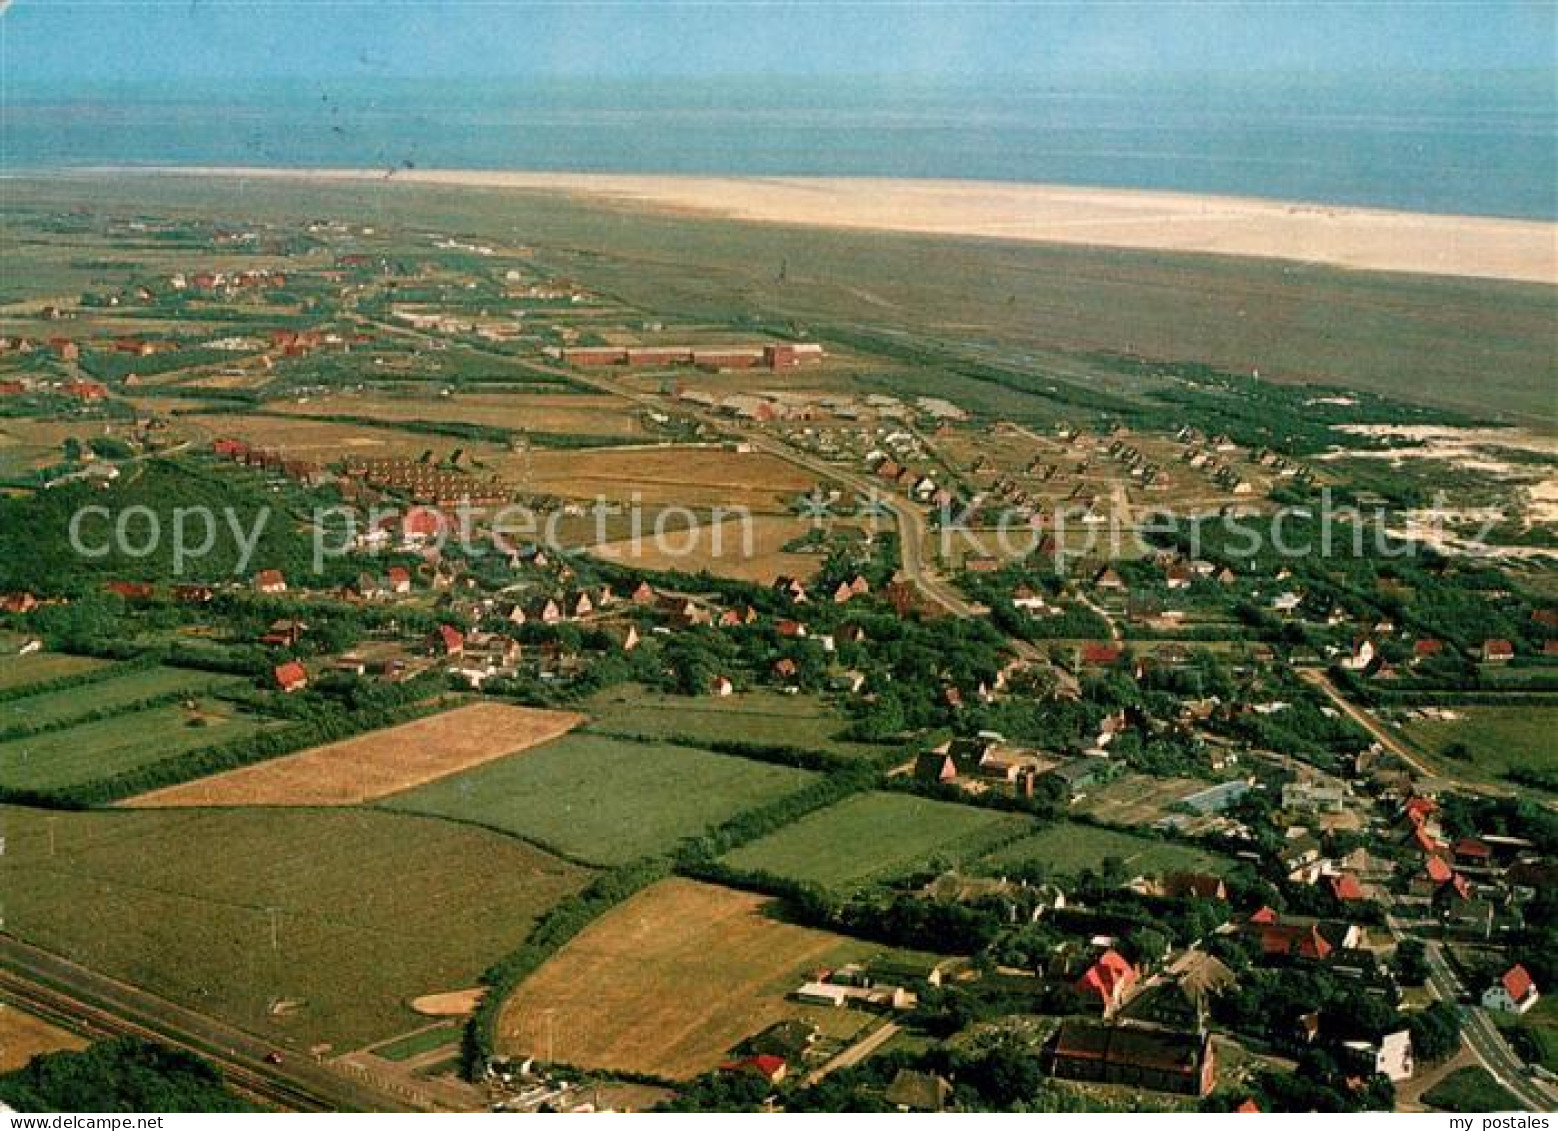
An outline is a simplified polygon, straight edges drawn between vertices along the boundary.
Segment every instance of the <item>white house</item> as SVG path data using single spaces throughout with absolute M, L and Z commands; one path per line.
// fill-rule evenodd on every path
M 1361 1041 L 1346 1042 L 1343 1047 L 1359 1064 L 1371 1067 L 1373 1072 L 1384 1075 L 1395 1084 L 1411 1078 L 1415 1069 L 1414 1057 L 1409 1031 L 1402 1030 L 1384 1036 L 1376 1043 Z
M 1538 990 L 1529 972 L 1521 964 L 1516 964 L 1489 987 L 1482 996 L 1482 1007 L 1498 1012 L 1522 1014 L 1534 1006 L 1539 999 Z

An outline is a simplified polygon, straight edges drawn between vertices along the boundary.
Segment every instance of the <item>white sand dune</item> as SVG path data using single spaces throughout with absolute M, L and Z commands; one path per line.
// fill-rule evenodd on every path
M 1281 259 L 1355 269 L 1491 278 L 1558 285 L 1558 223 L 1402 212 L 1243 198 L 1129 190 L 983 182 L 854 178 L 757 178 L 505 172 L 416 169 L 395 171 L 201 167 L 114 171 L 347 182 L 374 181 L 554 192 L 651 208 L 761 222 Z

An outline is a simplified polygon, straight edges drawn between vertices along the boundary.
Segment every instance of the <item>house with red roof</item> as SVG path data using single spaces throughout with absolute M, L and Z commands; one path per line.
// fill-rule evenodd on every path
M 1452 852 L 1456 866 L 1477 867 L 1485 867 L 1491 863 L 1493 854 L 1490 845 L 1474 837 L 1463 837 L 1452 846 Z
M 1340 901 L 1345 902 L 1361 901 L 1367 898 L 1366 894 L 1356 878 L 1350 874 L 1344 873 L 1330 878 L 1330 886 L 1333 896 Z
M 273 670 L 273 678 L 278 689 L 287 694 L 306 688 L 308 681 L 307 673 L 302 663 L 294 660 L 277 665 Z
M 457 656 L 463 653 L 465 646 L 465 636 L 460 630 L 451 625 L 441 624 L 432 635 L 429 642 L 432 650 L 437 654 L 448 656 Z
M 1128 960 L 1111 948 L 1103 953 L 1075 984 L 1075 990 L 1086 1001 L 1100 1006 L 1105 1017 L 1117 1009 L 1138 979 L 1137 971 Z
M 412 586 L 412 578 L 410 572 L 405 567 L 393 566 L 387 570 L 387 579 L 388 587 L 391 592 L 398 594 L 405 594 L 411 592 Z
M 66 395 L 82 400 L 99 400 L 104 398 L 109 394 L 106 386 L 100 382 L 83 380 L 78 379 L 67 382 L 61 387 L 61 391 Z
M 1123 654 L 1123 649 L 1120 645 L 1094 642 L 1081 645 L 1079 649 L 1079 663 L 1093 665 L 1110 665 L 1118 662 Z
M 1244 922 L 1241 933 L 1258 941 L 1264 954 L 1318 960 L 1327 958 L 1336 950 L 1357 949 L 1365 944 L 1364 931 L 1358 925 L 1338 920 L 1319 920 L 1307 917 L 1290 917 L 1285 919 L 1269 908 L 1264 907 Z
M 1539 999 L 1539 993 L 1532 977 L 1523 965 L 1516 964 L 1499 977 L 1482 995 L 1482 1007 L 1498 1012 L 1523 1014 L 1533 1007 Z
M 1419 660 L 1435 657 L 1443 654 L 1444 646 L 1441 640 L 1434 638 L 1423 638 L 1415 641 L 1413 645 L 1413 653 L 1414 659 Z
M 1428 879 L 1436 885 L 1448 882 L 1453 878 L 1454 872 L 1450 865 L 1437 855 L 1431 855 L 1426 858 L 1424 866 L 1424 873 Z
M 401 519 L 401 537 L 403 544 L 410 545 L 419 544 L 438 537 L 445 528 L 444 516 L 436 508 L 426 507 L 413 507 Z
M 776 1084 L 783 1080 L 787 1073 L 787 1063 L 784 1058 L 773 1054 L 758 1054 L 721 1065 L 721 1070 L 727 1072 L 756 1075 L 761 1077 L 771 1084 Z
M 25 591 L 4 594 L 0 599 L 0 612 L 16 614 L 25 614 L 36 608 L 39 603 L 37 599 L 31 592 Z
M 1277 923 L 1260 928 L 1258 938 L 1263 955 L 1293 957 L 1311 960 L 1321 960 L 1327 958 L 1335 949 L 1333 945 L 1322 933 L 1317 924 L 1287 924 Z
M 254 580 L 255 589 L 260 593 L 269 594 L 278 594 L 287 592 L 287 583 L 281 571 L 273 569 L 265 569 L 256 573 Z
M 1481 657 L 1484 662 L 1495 663 L 1504 663 L 1513 659 L 1515 652 L 1512 642 L 1506 639 L 1498 638 L 1493 638 L 1484 641 L 1481 650 Z

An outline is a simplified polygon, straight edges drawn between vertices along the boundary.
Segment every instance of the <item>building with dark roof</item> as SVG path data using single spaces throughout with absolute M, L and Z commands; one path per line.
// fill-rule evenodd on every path
M 1205 1096 L 1215 1085 L 1215 1054 L 1209 1035 L 1132 1025 L 1110 1026 L 1068 1020 L 1062 1023 L 1044 1050 L 1044 1069 L 1051 1076 L 1064 1079 L 1111 1084 L 1179 1094 Z

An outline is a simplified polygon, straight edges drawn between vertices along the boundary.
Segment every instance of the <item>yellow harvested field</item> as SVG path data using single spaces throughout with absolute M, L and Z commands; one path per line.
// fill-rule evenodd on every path
M 74 1033 L 48 1023 L 5 1002 L 0 1002 L 0 1073 L 10 1072 L 23 1067 L 35 1056 L 50 1052 L 85 1048 L 88 1042 Z
M 603 498 L 631 503 L 635 496 L 646 506 L 680 505 L 689 507 L 744 506 L 754 511 L 777 511 L 787 497 L 812 488 L 815 478 L 784 460 L 765 454 L 684 445 L 575 451 L 537 451 L 509 461 L 508 475 L 531 491 L 579 499 Z
M 737 517 L 715 525 L 700 517 L 696 526 L 689 527 L 685 517 L 665 524 L 663 537 L 655 537 L 655 516 L 646 517 L 644 536 L 603 542 L 589 549 L 596 556 L 632 568 L 651 570 L 709 571 L 712 575 L 768 584 L 781 575 L 810 579 L 825 561 L 823 555 L 785 552 L 783 548 L 811 529 L 805 519 L 760 516 L 744 521 Z
M 137 808 L 224 806 L 262 806 L 349 805 L 375 800 L 544 743 L 565 734 L 584 720 L 579 714 L 490 703 L 478 703 L 269 761 L 145 794 L 126 803 Z
M 860 945 L 824 931 L 784 923 L 763 914 L 768 898 L 674 877 L 648 888 L 590 925 L 524 982 L 504 1006 L 499 1019 L 498 1050 L 512 1056 L 546 1056 L 580 1067 L 651 1073 L 675 1079 L 686 1079 L 717 1066 L 736 1044 L 782 1019 L 808 1015 L 809 1008 L 787 1000 L 787 994 L 822 967 L 859 954 Z
M 643 427 L 630 403 L 612 396 L 589 394 L 461 393 L 443 397 L 428 396 L 414 397 L 379 394 L 337 394 L 275 406 L 276 411 L 298 415 L 345 415 L 369 417 L 388 423 L 406 421 L 466 423 L 531 431 L 603 436 L 633 436 L 643 434 Z

